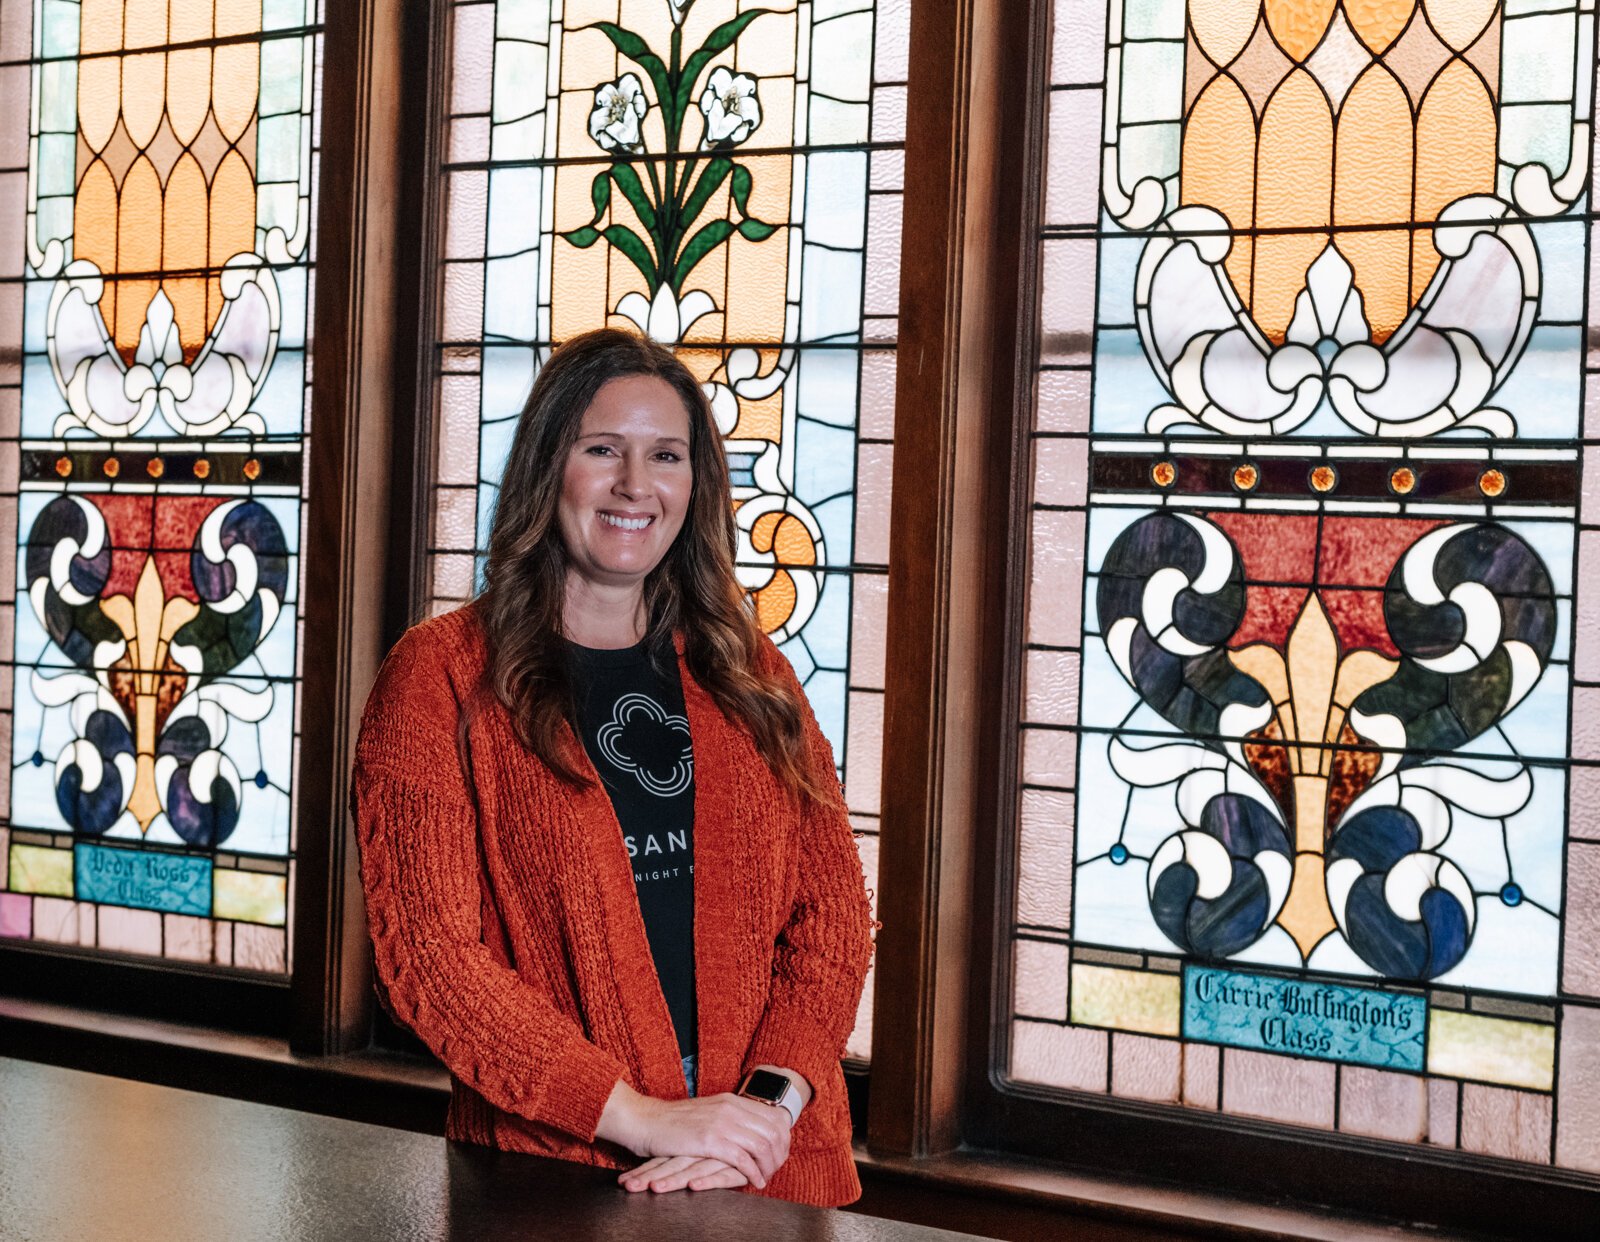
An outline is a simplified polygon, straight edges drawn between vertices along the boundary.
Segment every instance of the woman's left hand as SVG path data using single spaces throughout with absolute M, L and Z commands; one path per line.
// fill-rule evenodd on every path
M 647 1191 L 665 1193 L 687 1188 L 693 1190 L 732 1189 L 747 1185 L 747 1178 L 735 1168 L 720 1160 L 688 1156 L 664 1156 L 654 1158 L 620 1176 L 618 1182 L 630 1192 Z

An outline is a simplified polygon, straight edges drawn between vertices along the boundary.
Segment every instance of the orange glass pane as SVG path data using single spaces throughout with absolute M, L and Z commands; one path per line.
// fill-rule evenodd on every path
M 1288 232 L 1271 235 L 1271 229 L 1298 229 L 1328 224 L 1332 193 L 1333 127 L 1325 96 L 1306 71 L 1296 70 L 1284 82 L 1269 103 L 1262 121 L 1258 148 L 1257 227 L 1270 232 L 1258 237 L 1251 305 L 1257 324 L 1272 341 L 1281 342 L 1293 314 L 1295 299 L 1305 284 L 1306 271 L 1327 243 L 1327 233 Z
M 204 343 L 207 333 L 206 278 L 201 274 L 206 264 L 207 211 L 207 188 L 204 176 L 196 160 L 186 152 L 176 164 L 169 176 L 163 203 L 162 235 L 163 241 L 162 266 L 169 271 L 193 271 L 196 275 L 166 278 L 161 285 L 172 303 L 186 362 L 192 361 Z
M 730 339 L 746 341 L 779 341 L 783 339 L 785 322 L 788 256 L 785 232 L 760 242 L 752 242 L 741 237 L 731 239 L 726 251 L 728 289 L 726 320 L 726 331 Z M 697 277 L 711 265 L 709 259 L 691 274 L 688 285 L 698 287 Z M 724 299 L 713 293 L 719 303 Z
M 116 57 L 94 57 L 80 62 L 78 69 L 78 122 L 83 139 L 94 152 L 102 152 L 115 130 L 121 107 L 121 59 Z
M 198 135 L 210 109 L 212 82 L 212 53 L 208 47 L 171 52 L 168 56 L 166 87 L 166 107 L 170 122 L 179 142 L 187 146 Z M 225 78 L 219 80 L 219 86 L 226 82 Z
M 116 272 L 143 273 L 161 271 L 163 235 L 163 190 L 154 168 L 142 155 L 132 166 L 122 185 L 118 215 Z M 154 278 L 125 281 L 119 291 L 114 322 L 108 320 L 117 348 L 130 363 L 135 355 L 147 308 L 158 287 Z
M 1454 50 L 1463 51 L 1474 43 L 1487 27 L 1499 7 L 1499 0 L 1426 0 L 1426 13 L 1435 32 Z
M 1251 107 L 1232 78 L 1218 77 L 1206 88 L 1191 112 L 1184 136 L 1180 184 L 1182 202 L 1204 204 L 1224 213 L 1232 229 L 1247 230 L 1253 225 L 1255 185 L 1255 123 Z M 1250 304 L 1253 246 L 1249 236 L 1237 236 L 1225 264 L 1241 301 Z
M 1403 88 L 1381 63 L 1374 63 L 1353 86 L 1340 113 L 1336 154 L 1334 222 L 1339 225 L 1367 225 L 1405 221 L 1409 216 L 1412 198 L 1413 141 L 1410 106 Z M 1337 246 L 1351 264 L 1375 341 L 1384 341 L 1402 323 L 1410 304 L 1409 256 L 1411 238 L 1408 230 L 1341 233 Z
M 81 0 L 80 11 L 80 52 L 88 54 L 117 50 L 123 46 L 123 0 Z
M 210 38 L 213 33 L 213 0 L 168 0 L 168 38 L 173 43 L 194 42 Z
M 259 90 L 259 44 L 224 45 L 216 50 L 216 71 L 212 87 L 212 106 L 223 134 L 231 142 L 237 142 L 244 133 L 255 113 Z
M 1408 24 L 1416 7 L 1416 0 L 1345 0 L 1344 10 L 1352 28 L 1365 45 L 1375 53 L 1381 53 L 1398 37 Z
M 1424 98 L 1416 125 L 1416 181 L 1414 207 L 1417 220 L 1435 220 L 1440 210 L 1455 199 L 1474 193 L 1492 193 L 1495 183 L 1496 127 L 1493 105 L 1481 79 L 1461 61 L 1446 65 Z M 1440 260 L 1428 233 L 1418 232 L 1413 239 L 1412 299 L 1421 296 Z
M 94 263 L 102 272 L 115 272 L 117 258 L 118 194 L 110 172 L 102 161 L 96 160 L 89 167 L 80 181 L 74 209 L 74 257 Z M 107 325 L 114 324 L 119 291 L 115 281 L 107 281 L 100 304 Z
M 124 7 L 124 46 L 130 49 L 158 47 L 168 42 L 168 0 L 126 0 Z
M 238 151 L 230 151 L 224 159 L 211 185 L 209 207 L 208 263 L 214 269 L 220 268 L 237 255 L 250 252 L 254 244 L 255 208 L 255 185 L 250 170 Z M 219 281 L 213 279 L 210 283 L 207 317 L 208 330 L 214 326 L 222 307 Z
M 257 32 L 261 30 L 261 0 L 213 0 L 215 31 L 216 37 L 226 37 Z
M 147 147 L 155 136 L 165 110 L 166 74 L 166 57 L 164 53 L 147 53 L 125 57 L 122 62 L 122 110 L 124 122 L 135 145 L 141 149 Z
M 734 432 L 734 438 L 753 438 L 777 441 L 782 438 L 782 392 L 763 399 L 741 401 L 739 420 Z
M 1190 0 L 1189 17 L 1195 37 L 1204 53 L 1217 65 L 1226 65 L 1240 53 L 1248 42 L 1257 23 L 1260 7 L 1259 0 Z
M 1266 0 L 1265 7 L 1269 29 L 1282 49 L 1295 61 L 1302 61 L 1314 51 L 1321 39 L 1336 6 L 1337 0 Z

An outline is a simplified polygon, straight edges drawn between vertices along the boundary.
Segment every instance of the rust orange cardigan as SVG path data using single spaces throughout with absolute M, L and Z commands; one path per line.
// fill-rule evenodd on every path
M 492 694 L 478 693 L 487 659 L 483 631 L 471 606 L 412 628 L 389 655 L 364 712 L 356 758 L 354 789 L 364 888 L 379 980 L 393 1009 L 449 1068 L 454 1082 L 446 1133 L 452 1138 L 612 1167 L 627 1167 L 638 1158 L 594 1136 L 603 1107 L 619 1078 L 651 1097 L 680 1100 L 687 1094 L 676 1039 L 648 946 L 628 855 L 608 797 L 571 730 L 566 742 L 591 784 L 580 790 L 562 783 L 516 740 L 508 715 Z M 869 904 L 842 797 L 801 808 L 781 790 L 744 730 L 728 721 L 683 667 L 682 681 L 695 761 L 695 942 L 700 1091 L 706 1095 L 733 1090 L 747 1069 L 762 1063 L 792 1068 L 810 1081 L 815 1095 L 794 1129 L 790 1155 L 764 1193 L 826 1207 L 859 1197 L 840 1056 L 853 1022 L 871 950 Z M 829 790 L 837 790 L 830 750 L 808 708 L 805 717 L 810 762 Z M 769 643 L 763 657 L 793 680 L 787 663 Z M 458 742 L 465 705 L 474 711 Z

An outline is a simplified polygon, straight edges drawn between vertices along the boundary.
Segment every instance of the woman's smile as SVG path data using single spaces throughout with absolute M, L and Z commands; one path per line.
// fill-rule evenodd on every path
M 636 532 L 643 531 L 655 520 L 653 516 L 637 516 L 601 511 L 599 516 L 602 523 L 617 530 L 625 532 Z

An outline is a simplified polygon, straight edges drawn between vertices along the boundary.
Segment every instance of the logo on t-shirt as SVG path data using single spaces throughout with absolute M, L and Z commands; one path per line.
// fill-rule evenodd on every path
M 611 720 L 601 726 L 597 735 L 598 744 L 607 761 L 619 771 L 632 774 L 646 791 L 661 797 L 674 797 L 689 788 L 693 775 L 693 758 L 688 722 L 683 715 L 670 715 L 650 697 L 636 692 L 622 695 L 615 703 Z

